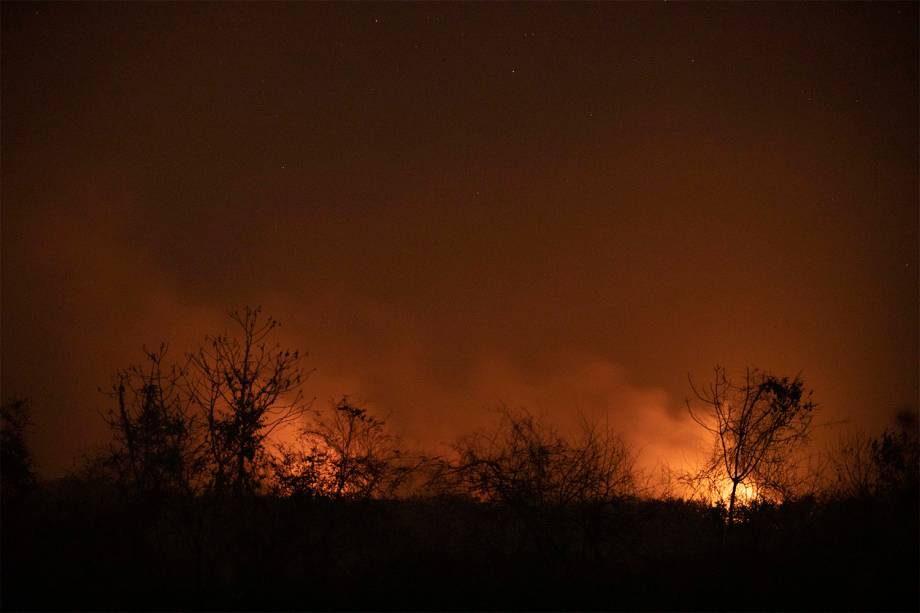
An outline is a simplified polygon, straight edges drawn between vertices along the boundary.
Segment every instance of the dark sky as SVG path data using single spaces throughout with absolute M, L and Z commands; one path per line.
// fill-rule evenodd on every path
M 643 451 L 646 465 L 693 455 L 696 429 L 685 416 L 688 371 L 703 380 L 717 362 L 737 371 L 748 365 L 805 377 L 829 420 L 848 420 L 848 428 L 879 430 L 897 407 L 918 405 L 918 4 L 908 4 L 231 4 L 2 4 L 2 392 L 34 399 L 36 456 L 44 474 L 59 474 L 87 446 L 103 441 L 102 394 L 114 370 L 141 358 L 140 347 L 170 340 L 175 356 L 225 325 L 228 309 L 258 303 L 284 323 L 279 340 L 309 352 L 306 366 L 316 369 L 306 390 L 322 402 L 347 392 L 385 414 L 407 439 L 434 448 L 483 423 L 500 400 L 562 421 L 578 413 L 606 417 Z

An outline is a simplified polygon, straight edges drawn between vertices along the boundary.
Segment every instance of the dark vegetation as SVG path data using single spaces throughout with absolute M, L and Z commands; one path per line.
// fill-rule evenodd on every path
M 303 399 L 300 357 L 269 342 L 276 322 L 251 309 L 233 315 L 239 335 L 208 338 L 203 348 L 174 364 L 164 347 L 146 353 L 144 363 L 116 373 L 104 415 L 112 433 L 110 444 L 93 452 L 66 479 L 38 482 L 26 443 L 30 414 L 25 400 L 4 402 L 2 410 L 2 602 L 5 609 L 648 609 L 916 610 L 918 606 L 918 432 L 915 412 L 901 412 L 897 425 L 881 434 L 845 440 L 816 474 L 795 460 L 810 430 L 816 406 L 800 378 L 784 378 L 752 370 L 736 385 L 721 368 L 707 388 L 692 387 L 700 404 L 690 414 L 713 435 L 713 454 L 697 473 L 679 476 L 683 493 L 650 493 L 636 472 L 633 451 L 610 429 L 586 421 L 577 435 L 566 435 L 526 411 L 501 408 L 494 428 L 458 439 L 451 457 L 434 457 L 404 448 L 382 420 L 346 397 L 322 411 Z M 295 443 L 271 445 L 271 432 L 294 421 L 305 424 Z

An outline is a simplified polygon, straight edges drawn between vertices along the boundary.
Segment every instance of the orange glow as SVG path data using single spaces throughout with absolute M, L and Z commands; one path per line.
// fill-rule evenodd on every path
M 140 346 L 169 342 L 178 360 L 207 334 L 225 330 L 227 310 L 258 304 L 284 324 L 274 341 L 302 351 L 312 374 L 303 391 L 321 407 L 343 393 L 361 399 L 411 445 L 444 454 L 456 438 L 493 422 L 490 410 L 501 403 L 525 407 L 562 424 L 581 415 L 605 420 L 639 451 L 642 469 L 694 465 L 698 434 L 684 407 L 688 372 L 702 374 L 717 363 L 802 374 L 825 408 L 824 418 L 872 431 L 887 421 L 889 408 L 917 403 L 917 339 L 916 6 L 802 5 L 794 28 L 771 6 L 702 8 L 692 29 L 685 25 L 695 8 L 613 3 L 598 5 L 322 5 L 159 6 L 161 38 L 123 7 L 55 3 L 54 10 L 6 3 L 4 101 L 2 383 L 4 394 L 28 397 L 34 402 L 36 463 L 44 474 L 60 477 L 86 449 L 105 443 L 109 432 L 97 413 L 113 371 L 138 359 Z
M 744 505 L 752 503 L 760 496 L 756 485 L 742 482 L 738 484 L 735 493 L 736 500 L 735 505 Z M 731 498 L 732 486 L 732 481 L 728 479 L 724 479 L 719 493 L 721 501 L 728 504 Z

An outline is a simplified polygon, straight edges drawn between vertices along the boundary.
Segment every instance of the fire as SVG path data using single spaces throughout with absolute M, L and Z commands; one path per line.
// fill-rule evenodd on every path
M 754 501 L 758 498 L 759 494 L 755 484 L 743 483 L 738 483 L 735 493 L 735 504 L 748 504 Z M 732 481 L 728 479 L 724 479 L 720 490 L 721 500 L 727 504 L 731 497 L 732 489 Z

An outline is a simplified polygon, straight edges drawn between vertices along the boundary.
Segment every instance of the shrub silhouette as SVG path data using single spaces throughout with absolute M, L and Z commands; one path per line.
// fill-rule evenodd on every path
M 416 467 L 409 463 L 409 457 L 399 447 L 398 440 L 386 431 L 385 421 L 372 415 L 343 396 L 330 410 L 315 416 L 311 425 L 303 429 L 296 448 L 279 446 L 280 457 L 275 461 L 275 475 L 279 493 L 286 495 L 301 495 L 357 499 L 392 496 Z
M 895 428 L 887 428 L 878 436 L 859 434 L 841 441 L 832 456 L 835 481 L 833 485 L 833 495 L 842 498 L 851 497 L 862 498 L 894 496 L 899 497 L 916 497 L 920 483 L 920 438 L 918 434 L 916 413 L 910 409 L 897 412 Z
M 561 505 L 583 502 L 603 502 L 635 492 L 634 457 L 624 442 L 609 429 L 583 421 L 581 436 L 569 441 L 552 427 L 536 419 L 525 410 L 513 411 L 504 406 L 499 412 L 499 422 L 495 430 L 476 433 L 461 440 L 456 446 L 459 459 L 455 470 L 466 493 L 478 499 L 518 506 Z
M 32 456 L 27 441 L 27 433 L 32 425 L 30 413 L 31 407 L 28 399 L 14 398 L 0 405 L 0 496 L 5 503 L 16 502 L 35 489 L 36 479 Z

